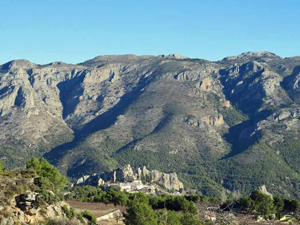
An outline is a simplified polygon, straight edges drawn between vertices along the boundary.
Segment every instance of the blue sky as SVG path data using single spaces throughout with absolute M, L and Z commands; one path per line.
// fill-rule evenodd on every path
M 271 51 L 283 57 L 300 55 L 300 0 L 131 0 L 71 0 L 25 0 L 0 0 L 0 65 L 13 59 L 27 59 L 33 62 L 42 64 L 57 61 L 63 61 L 69 63 L 78 63 L 99 55 L 114 54 L 121 54 L 154 55 L 175 53 L 194 58 L 204 58 L 210 60 L 218 60 L 231 55 L 235 55 L 248 51 Z

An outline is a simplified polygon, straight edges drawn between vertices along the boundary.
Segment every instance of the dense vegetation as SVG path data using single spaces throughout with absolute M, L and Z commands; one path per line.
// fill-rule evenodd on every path
M 172 225 L 209 224 L 209 221 L 205 221 L 199 207 L 202 205 L 214 205 L 217 209 L 220 205 L 219 215 L 227 211 L 234 211 L 246 215 L 260 216 L 267 220 L 273 220 L 280 219 L 287 214 L 291 215 L 298 220 L 300 219 L 300 203 L 297 199 L 283 198 L 276 196 L 272 197 L 259 191 L 255 190 L 248 196 L 240 197 L 238 193 L 229 195 L 222 191 L 222 198 L 206 197 L 202 195 L 192 195 L 178 196 L 162 194 L 160 195 L 149 195 L 142 193 L 129 193 L 120 191 L 120 189 L 110 188 L 105 190 L 99 187 L 83 186 L 67 187 L 67 180 L 59 171 L 44 159 L 31 158 L 26 164 L 26 170 L 15 171 L 13 172 L 5 171 L 0 160 L 0 174 L 4 176 L 28 178 L 34 178 L 34 187 L 24 185 L 17 187 L 10 186 L 12 190 L 15 190 L 11 196 L 22 193 L 28 189 L 40 192 L 37 203 L 39 207 L 59 201 L 63 199 L 62 193 L 67 191 L 69 193 L 63 198 L 84 202 L 95 202 L 112 203 L 115 205 L 121 205 L 126 207 L 125 220 L 126 224 L 137 225 L 153 225 L 168 224 Z M 95 224 L 96 220 L 95 216 L 87 211 L 76 213 L 74 209 L 63 206 L 62 209 L 68 219 L 77 219 L 80 221 L 88 220 L 91 224 Z M 55 224 L 55 221 L 49 220 L 44 224 Z
M 87 186 L 77 186 L 70 189 L 71 193 L 66 196 L 67 199 L 71 199 L 84 202 L 97 202 L 112 203 L 116 205 L 121 205 L 126 206 L 130 205 L 132 201 L 137 201 L 146 202 L 154 209 L 161 209 L 165 208 L 169 210 L 179 211 L 181 210 L 193 213 L 195 213 L 195 209 L 194 205 L 189 196 L 174 196 L 162 194 L 157 196 L 151 195 L 147 195 L 141 192 L 136 194 L 129 193 L 120 191 L 120 190 L 113 188 L 109 188 L 108 190 L 104 190 L 99 187 Z M 201 196 L 201 199 L 204 200 L 204 197 Z
M 252 192 L 250 196 L 239 197 L 238 199 L 234 200 L 230 198 L 223 199 L 210 198 L 198 195 L 175 196 L 165 195 L 152 196 L 142 193 L 132 194 L 111 188 L 105 191 L 98 187 L 86 186 L 69 188 L 70 194 L 65 198 L 79 201 L 112 203 L 116 205 L 121 205 L 126 206 L 127 209 L 125 218 L 127 224 L 201 224 L 205 223 L 199 215 L 199 209 L 195 206 L 207 203 L 215 206 L 220 205 L 221 210 L 226 211 L 234 211 L 247 215 L 261 216 L 267 220 L 281 219 L 286 214 L 293 215 L 295 218 L 300 219 L 300 202 L 297 200 L 287 198 L 283 199 L 278 196 L 271 197 L 271 196 L 256 190 Z
M 264 194 L 259 191 L 255 190 L 251 194 L 250 196 L 239 198 L 236 203 L 234 207 L 238 207 L 239 211 L 250 214 L 253 214 L 262 216 L 266 219 L 274 219 L 271 217 L 276 216 L 279 220 L 285 214 L 292 214 L 299 219 L 300 213 L 300 201 L 293 199 L 283 199 L 278 196 L 271 197 L 271 196 Z
M 196 215 L 198 212 L 193 201 L 187 197 L 181 196 L 160 195 L 158 196 L 148 195 L 141 193 L 132 194 L 111 188 L 105 191 L 98 187 L 86 186 L 81 187 L 75 187 L 70 189 L 70 194 L 65 198 L 80 201 L 97 202 L 112 203 L 116 205 L 122 205 L 127 207 L 125 218 L 126 218 L 126 224 L 141 224 L 145 225 L 166 224 L 163 222 L 167 221 L 167 224 L 200 224 L 200 218 Z M 199 200 L 201 198 L 194 198 Z M 201 199 L 205 199 L 202 196 Z
M 277 144 L 274 151 L 274 146 L 270 146 L 269 142 L 265 138 L 264 133 L 260 140 L 254 143 L 246 150 L 230 157 L 225 157 L 219 160 L 213 159 L 204 161 L 203 158 L 207 158 L 210 156 L 193 155 L 192 159 L 179 155 L 169 154 L 170 149 L 162 149 L 158 152 L 146 151 L 134 151 L 134 145 L 126 147 L 128 148 L 113 156 L 122 165 L 129 163 L 135 168 L 145 165 L 150 169 L 156 169 L 166 172 L 176 172 L 179 178 L 184 184 L 186 188 L 193 188 L 198 190 L 200 194 L 208 196 L 220 197 L 222 193 L 222 186 L 230 191 L 239 190 L 242 194 L 246 194 L 262 185 L 266 185 L 268 189 L 274 194 L 284 197 L 291 197 L 300 199 L 299 184 L 300 180 L 299 171 L 299 167 L 300 163 L 299 158 L 300 141 L 293 134 L 287 133 L 284 137 L 284 142 Z M 276 151 L 280 152 L 277 155 Z
M 1 160 L 0 163 L 0 176 L 2 174 L 4 169 L 4 166 Z
M 39 161 L 37 158 L 33 158 L 26 162 L 26 168 L 34 170 L 39 177 L 36 182 L 43 188 L 45 189 L 56 190 L 60 190 L 65 187 L 67 181 L 65 177 L 53 166 L 49 163 L 46 159 L 42 158 Z

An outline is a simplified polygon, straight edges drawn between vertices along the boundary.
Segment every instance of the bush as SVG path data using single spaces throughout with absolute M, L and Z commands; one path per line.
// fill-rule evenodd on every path
M 274 213 L 275 212 L 274 207 L 273 199 L 268 195 L 264 194 L 257 190 L 256 190 L 251 193 L 250 197 L 255 203 L 255 210 L 261 215 L 265 217 L 267 217 Z
M 288 213 L 293 213 L 297 212 L 300 208 L 300 202 L 294 199 L 284 199 L 284 211 Z
M 4 171 L 4 166 L 2 161 L 0 161 L 0 176 Z
M 64 204 L 61 208 L 62 211 L 66 214 L 69 210 L 67 206 L 65 205 Z
M 91 224 L 96 224 L 97 221 L 95 216 L 91 213 L 90 212 L 85 210 L 85 212 L 84 210 L 81 214 L 83 218 L 84 217 L 89 220 Z
M 37 176 L 37 174 L 35 170 L 31 169 L 26 169 L 28 170 L 22 170 L 21 172 L 21 176 L 24 178 L 33 178 Z
M 50 204 L 63 200 L 63 196 L 59 195 L 60 194 L 55 194 L 45 189 L 42 189 L 39 193 L 38 197 L 37 198 L 37 203 L 36 201 L 37 206 L 41 206 L 45 204 L 46 203 Z
M 68 219 L 72 219 L 75 218 L 76 214 L 74 209 L 72 208 L 70 208 L 70 209 L 66 215 Z
M 181 224 L 186 225 L 198 225 L 202 224 L 202 223 L 198 217 L 196 217 L 193 215 L 189 213 L 184 213 L 181 219 L 180 218 Z
M 77 219 L 82 223 L 84 223 L 84 220 L 82 214 L 77 214 Z
M 33 158 L 26 162 L 26 168 L 29 169 L 34 170 L 40 178 L 37 182 L 42 188 L 54 190 L 59 190 L 65 187 L 67 181 L 65 177 L 53 166 L 49 163 L 46 159 L 42 158 L 39 161 L 37 158 Z
M 151 206 L 144 202 L 140 202 L 137 200 L 133 200 L 127 209 L 127 213 L 125 216 L 125 223 L 130 225 L 133 224 L 153 225 L 156 225 L 157 223 L 157 219 L 156 215 L 153 210 Z

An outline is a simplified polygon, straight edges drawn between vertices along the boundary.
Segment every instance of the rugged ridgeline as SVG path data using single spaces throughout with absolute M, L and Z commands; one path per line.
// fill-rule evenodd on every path
M 148 170 L 145 166 L 141 169 L 139 167 L 135 173 L 129 164 L 121 168 L 117 169 L 108 173 L 104 173 L 91 175 L 87 175 L 82 177 L 77 180 L 76 185 L 94 185 L 98 186 L 109 185 L 110 183 L 131 182 L 131 183 L 138 180 L 142 181 L 144 183 L 157 184 L 166 189 L 170 191 L 172 190 L 177 191 L 184 190 L 184 185 L 179 180 L 176 173 L 172 173 L 168 174 L 155 170 Z
M 300 170 L 299 143 L 299 103 L 300 57 L 282 58 L 272 53 L 266 52 L 253 53 L 249 52 L 216 62 L 182 57 L 175 54 L 167 56 L 136 56 L 132 55 L 112 56 L 100 56 L 77 65 L 72 65 L 58 62 L 45 65 L 37 65 L 24 60 L 12 61 L 0 66 L 0 128 L 1 158 L 8 167 L 18 167 L 30 156 L 44 156 L 70 177 L 79 177 L 83 174 L 107 172 L 130 163 L 135 168 L 147 165 L 147 168 L 167 172 L 175 171 L 187 187 L 194 187 L 208 195 L 219 195 L 222 186 L 232 191 L 238 189 L 242 192 L 248 192 L 254 188 L 265 184 L 271 192 L 275 194 L 299 196 Z

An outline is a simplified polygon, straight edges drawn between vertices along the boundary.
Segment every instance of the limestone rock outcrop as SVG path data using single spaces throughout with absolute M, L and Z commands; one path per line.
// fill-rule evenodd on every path
M 180 182 L 178 178 L 176 173 L 170 173 L 170 174 L 159 172 L 161 171 L 153 170 L 148 170 L 145 165 L 142 169 L 138 168 L 137 177 L 140 179 L 150 183 L 156 183 L 169 190 L 173 190 L 177 191 L 185 189 L 184 188 L 184 186 L 182 182 Z
M 16 197 L 16 199 L 17 207 L 18 207 L 23 210 L 30 210 L 34 207 L 37 200 L 38 193 L 29 191 Z
M 168 190 L 173 190 L 177 191 L 184 190 L 184 186 L 182 182 L 180 182 L 178 178 L 176 173 L 169 173 L 171 174 L 161 172 L 157 170 L 148 170 L 145 165 L 142 169 L 139 167 L 135 173 L 129 164 L 121 168 L 117 169 L 108 173 L 95 174 L 91 175 L 84 176 L 78 179 L 75 185 L 93 185 L 100 186 L 105 185 L 108 181 L 108 183 L 127 182 L 132 182 L 136 180 L 141 180 L 146 183 L 157 184 L 164 188 Z
M 263 185 L 259 187 L 259 191 L 264 194 L 269 195 L 272 199 L 273 197 L 273 195 L 267 191 L 267 189 L 265 185 Z

